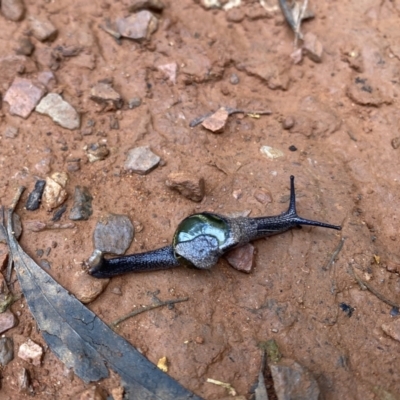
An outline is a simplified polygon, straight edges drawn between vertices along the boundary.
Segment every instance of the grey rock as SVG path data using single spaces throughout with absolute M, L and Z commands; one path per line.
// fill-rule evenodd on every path
M 129 150 L 124 166 L 125 170 L 139 174 L 144 175 L 148 173 L 158 165 L 161 159 L 151 151 L 148 146 L 142 146 L 144 147 L 139 147 Z
M 14 349 L 13 342 L 12 338 L 6 337 L 1 337 L 0 340 L 0 365 L 4 367 L 5 366 L 11 361 L 14 359 Z
M 130 99 L 128 103 L 128 107 L 131 109 L 133 109 L 139 107 L 142 103 L 142 102 L 141 98 L 137 97 L 133 97 L 135 98 Z
M 8 310 L 0 314 L 0 334 L 1 334 L 14 327 L 17 325 L 17 320 L 15 316 L 11 311 Z
M 24 4 L 22 0 L 2 0 L 1 3 L 1 11 L 5 18 L 10 20 L 13 21 L 20 21 L 24 16 L 25 12 L 25 8 Z
M 110 83 L 100 82 L 91 88 L 91 92 L 90 97 L 91 99 L 99 104 L 105 104 L 113 107 L 114 108 L 119 109 L 123 106 L 123 101 L 120 94 L 116 91 L 115 91 Z
M 92 207 L 92 202 L 93 198 L 90 193 L 87 187 L 82 186 L 76 186 L 74 196 L 74 203 L 69 216 L 69 219 L 74 220 L 87 220 L 91 216 L 93 212 Z
M 278 400 L 288 400 L 292 399 L 301 400 L 318 400 L 320 394 L 320 390 L 317 383 L 312 374 L 299 364 L 292 360 L 287 359 L 285 360 L 281 360 L 278 365 L 274 364 L 270 364 L 270 368 L 274 383 L 275 390 Z
M 29 19 L 29 23 L 32 34 L 36 39 L 42 42 L 47 41 L 51 41 L 55 39 L 58 33 L 58 32 L 54 25 L 47 19 L 40 18 L 31 16 Z
M 55 93 L 50 93 L 44 97 L 36 107 L 35 111 L 50 116 L 54 122 L 58 123 L 59 125 L 63 127 L 71 130 L 78 129 L 80 125 L 80 117 L 76 110 L 67 102 L 63 100 L 61 96 Z
M 25 78 L 16 77 L 4 96 L 4 101 L 8 103 L 10 107 L 10 114 L 19 116 L 23 118 L 27 118 L 36 106 L 37 104 L 46 92 L 45 87 L 41 84 Z
M 150 11 L 144 10 L 125 18 L 118 18 L 116 21 L 117 28 L 120 34 L 124 37 L 140 41 L 143 40 L 149 40 L 152 33 L 156 32 L 158 25 L 158 20 Z
M 127 215 L 119 215 L 110 213 L 101 218 L 96 225 L 93 237 L 94 245 L 95 249 L 105 253 L 110 253 L 120 255 L 124 254 L 131 244 L 134 236 L 134 227 L 130 219 Z
M 232 85 L 236 85 L 239 84 L 240 80 L 240 79 L 237 74 L 233 73 L 232 73 L 230 77 L 230 82 Z
M 311 32 L 309 32 L 304 35 L 303 52 L 313 61 L 319 64 L 322 60 L 323 51 L 323 47 L 322 43 L 318 40 L 317 36 Z
M 30 211 L 33 211 L 38 209 L 40 205 L 44 189 L 46 184 L 46 180 L 37 180 L 35 184 L 35 188 L 34 189 L 29 195 L 25 205 L 26 209 Z

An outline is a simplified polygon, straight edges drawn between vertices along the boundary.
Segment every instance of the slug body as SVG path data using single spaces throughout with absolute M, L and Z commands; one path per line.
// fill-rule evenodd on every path
M 173 238 L 172 245 L 157 250 L 109 259 L 105 259 L 101 254 L 89 262 L 91 266 L 89 273 L 93 276 L 99 278 L 107 278 L 129 272 L 135 272 L 159 270 L 172 268 L 181 265 L 193 266 L 200 269 L 208 269 L 217 263 L 220 257 L 233 248 L 241 246 L 253 240 L 281 233 L 299 225 L 317 226 L 332 229 L 341 230 L 340 226 L 305 219 L 297 216 L 295 201 L 294 176 L 291 176 L 291 188 L 289 209 L 281 215 L 253 218 L 241 217 L 233 218 L 213 213 L 206 212 L 192 215 L 184 219 L 178 226 Z

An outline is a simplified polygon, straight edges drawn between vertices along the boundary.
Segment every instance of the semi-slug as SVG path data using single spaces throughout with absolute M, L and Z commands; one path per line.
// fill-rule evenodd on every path
M 253 218 L 243 217 L 233 218 L 213 213 L 206 212 L 190 215 L 179 224 L 173 238 L 172 245 L 152 251 L 123 256 L 109 259 L 105 259 L 100 252 L 90 260 L 89 274 L 97 278 L 106 278 L 130 272 L 150 271 L 167 269 L 183 265 L 192 266 L 201 269 L 208 269 L 215 265 L 223 254 L 236 247 L 241 246 L 253 240 L 281 233 L 299 225 L 306 225 L 341 230 L 341 226 L 334 225 L 302 218 L 297 215 L 295 199 L 294 176 L 290 176 L 290 202 L 288 210 L 280 215 Z

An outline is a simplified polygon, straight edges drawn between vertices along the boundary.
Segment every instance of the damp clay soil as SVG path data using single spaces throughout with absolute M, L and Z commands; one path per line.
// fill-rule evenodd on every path
M 19 184 L 28 188 L 17 208 L 24 229 L 19 242 L 26 252 L 70 292 L 91 288 L 97 281 L 84 276 L 82 263 L 93 251 L 92 235 L 97 221 L 108 213 L 128 215 L 135 225 L 135 235 L 127 253 L 152 250 L 170 244 L 176 227 L 183 218 L 195 212 L 208 211 L 224 214 L 247 212 L 251 216 L 276 215 L 288 209 L 289 175 L 296 176 L 297 206 L 300 216 L 343 226 L 342 232 L 308 226 L 254 242 L 253 270 L 247 274 L 232 268 L 224 258 L 210 270 L 183 268 L 113 277 L 103 291 L 87 305 L 107 323 L 155 301 L 189 297 L 188 301 L 148 311 L 119 324 L 117 331 L 156 365 L 160 358 L 167 357 L 168 374 L 194 393 L 207 400 L 233 398 L 226 388 L 207 382 L 208 378 L 231 384 L 238 399 L 252 399 L 261 364 L 260 343 L 274 338 L 284 359 L 295 361 L 311 374 L 323 399 L 399 399 L 400 327 L 396 304 L 400 304 L 399 206 L 400 202 L 400 113 L 399 109 L 400 77 L 400 2 L 379 0 L 308 2 L 315 17 L 302 23 L 302 32 L 315 42 L 298 63 L 294 63 L 294 35 L 275 2 L 242 1 L 240 7 L 207 9 L 200 1 L 165 1 L 162 12 L 152 11 L 159 25 L 141 41 L 116 36 L 115 19 L 129 17 L 130 1 L 24 1 L 25 13 L 16 23 L 0 14 L 0 91 L 3 97 L 0 122 L 0 202 L 8 206 Z M 14 359 L 1 369 L 0 399 L 77 399 L 93 385 L 117 399 L 121 383 L 118 375 L 87 385 L 63 365 L 47 347 L 22 296 L 9 308 L 19 321 L 2 335 L 13 339 Z M 29 229 L 28 221 L 50 222 L 54 214 L 43 205 L 35 212 L 24 209 L 25 200 L 38 178 L 44 179 L 56 171 L 68 173 L 66 210 L 58 223 L 68 225 L 76 186 L 86 187 L 92 195 L 93 215 L 68 229 L 45 229 L 38 233 Z M 50 71 L 55 76 L 45 82 L 46 92 L 59 94 L 80 114 L 80 126 L 74 130 L 62 127 L 48 116 L 34 111 L 24 118 L 14 115 L 5 96 L 16 76 L 35 83 L 41 73 Z M 165 184 L 170 173 L 184 172 L 205 179 L 205 195 L 200 203 L 192 201 Z M 130 149 L 147 145 L 160 159 L 159 165 L 144 176 L 127 170 L 124 166 Z M 232 114 L 217 134 L 200 125 L 189 127 L 191 120 L 224 107 L 252 112 L 270 110 L 269 115 Z M 40 42 L 32 32 L 31 16 L 51 21 L 58 34 Z M 19 347 L 30 339 L 42 346 L 43 358 L 35 364 L 18 356 Z M 92 90 L 100 81 L 112 88 L 122 100 L 97 102 L 92 99 Z M 92 162 L 89 152 L 103 146 L 99 161 Z M 21 292 L 14 272 L 10 287 L 15 296 Z M 270 158 L 259 150 L 264 146 L 272 147 L 277 158 Z M 32 53 L 26 47 L 28 39 L 34 46 Z M 30 382 L 21 380 L 25 368 Z M 271 392 L 274 381 L 266 379 Z M 343 238 L 343 249 L 335 253 Z

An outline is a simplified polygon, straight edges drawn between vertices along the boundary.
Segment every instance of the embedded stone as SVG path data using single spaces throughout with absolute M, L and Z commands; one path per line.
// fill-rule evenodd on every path
M 46 184 L 46 180 L 37 180 L 35 184 L 35 186 L 34 190 L 30 193 L 26 202 L 25 207 L 27 210 L 32 211 L 37 210 L 40 206 L 41 200 L 44 190 Z
M 14 359 L 14 352 L 13 339 L 8 337 L 1 337 L 0 340 L 0 366 L 5 367 L 8 363 Z
M 148 146 L 134 148 L 128 151 L 127 158 L 124 165 L 125 170 L 142 175 L 144 175 L 148 173 L 158 165 L 160 161 L 160 157 L 153 153 Z
M 104 216 L 97 222 L 93 236 L 94 245 L 95 249 L 99 250 L 104 253 L 109 253 L 119 255 L 124 254 L 131 244 L 134 236 L 134 227 L 128 215 L 108 214 Z
M 254 262 L 254 246 L 249 243 L 245 245 L 234 249 L 229 252 L 225 255 L 225 258 L 232 267 L 238 270 L 243 272 L 250 273 L 252 269 Z
M 76 186 L 74 196 L 74 203 L 69 216 L 69 220 L 88 220 L 93 213 L 92 204 L 93 197 L 91 195 L 87 187 Z
M 15 316 L 11 311 L 8 310 L 0 314 L 0 334 L 1 334 L 14 327 L 17 325 L 17 320 Z
M 205 192 L 205 188 L 204 179 L 185 172 L 177 172 L 168 174 L 168 179 L 166 180 L 166 184 L 169 188 L 177 190 L 181 194 L 185 197 L 189 199 L 194 201 L 199 202 L 203 199 Z
M 30 339 L 28 339 L 28 341 L 22 344 L 19 349 L 18 353 L 18 357 L 26 361 L 31 363 L 35 366 L 40 366 L 42 357 L 43 355 L 43 349 L 41 346 L 34 342 Z
M 58 32 L 54 25 L 47 19 L 36 17 L 31 16 L 29 19 L 29 23 L 32 34 L 36 39 L 42 42 L 47 41 L 51 41 L 55 39 L 58 33 Z
M 158 20 L 150 11 L 144 10 L 124 18 L 118 18 L 116 21 L 117 28 L 120 34 L 124 37 L 140 41 L 143 40 L 149 40 L 152 33 L 156 32 L 158 25 Z
M 318 40 L 317 36 L 311 32 L 309 32 L 304 35 L 303 52 L 313 61 L 319 64 L 322 60 L 323 51 L 323 47 L 322 43 Z
M 123 101 L 120 94 L 114 90 L 111 84 L 103 82 L 99 82 L 91 88 L 91 92 L 90 97 L 91 99 L 99 104 L 103 104 L 112 105 L 114 108 L 119 109 L 122 107 Z
M 10 107 L 9 111 L 11 115 L 16 115 L 26 119 L 36 106 L 45 93 L 46 91 L 45 87 L 41 84 L 25 78 L 16 77 L 4 96 L 4 101 L 8 103 Z
M 25 8 L 24 4 L 22 0 L 2 0 L 1 3 L 1 11 L 5 18 L 15 22 L 20 20 L 23 19 L 25 12 Z

